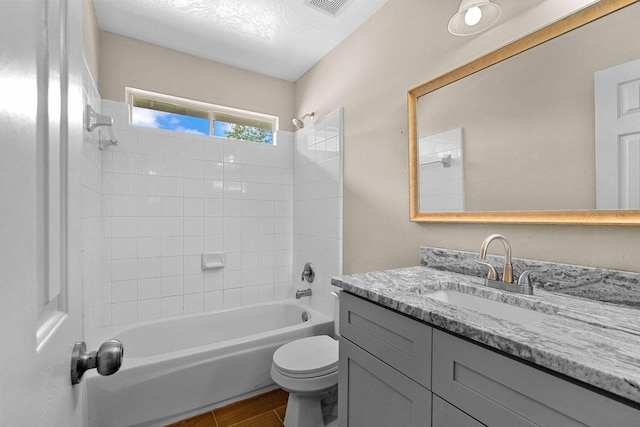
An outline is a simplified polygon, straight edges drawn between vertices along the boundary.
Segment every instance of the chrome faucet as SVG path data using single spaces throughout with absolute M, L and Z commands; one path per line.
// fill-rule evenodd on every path
M 513 271 L 511 261 L 511 247 L 507 239 L 502 235 L 498 234 L 494 234 L 487 237 L 483 242 L 480 251 L 480 261 L 485 261 L 488 247 L 493 240 L 500 240 L 503 244 L 505 251 L 505 258 L 503 270 L 502 282 L 507 283 L 513 283 Z M 489 273 L 487 278 L 493 280 L 498 280 L 497 273 L 494 268 L 487 263 L 482 263 L 490 266 Z
M 311 296 L 312 294 L 312 290 L 309 288 L 308 288 L 304 290 L 297 290 L 295 295 L 296 299 L 299 299 L 306 296 Z
M 543 272 L 547 271 L 546 269 L 540 270 L 528 270 L 523 272 L 519 278 L 516 286 L 514 283 L 513 270 L 511 260 L 511 247 L 508 241 L 503 235 L 498 234 L 494 234 L 487 237 L 482 244 L 479 255 L 480 260 L 476 260 L 477 263 L 487 266 L 489 268 L 485 282 L 485 286 L 507 291 L 516 292 L 529 295 L 533 295 L 533 287 L 530 281 L 529 275 L 534 272 Z M 505 259 L 504 263 L 502 281 L 499 280 L 499 276 L 495 268 L 489 263 L 485 261 L 489 244 L 495 240 L 500 240 L 503 244 L 505 252 Z

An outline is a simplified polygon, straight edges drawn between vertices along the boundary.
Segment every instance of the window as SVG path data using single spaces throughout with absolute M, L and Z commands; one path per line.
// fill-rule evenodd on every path
M 127 88 L 127 95 L 128 103 L 131 109 L 130 116 L 132 125 L 199 134 L 266 144 L 275 144 L 275 133 L 278 129 L 279 117 L 205 103 L 131 88 Z

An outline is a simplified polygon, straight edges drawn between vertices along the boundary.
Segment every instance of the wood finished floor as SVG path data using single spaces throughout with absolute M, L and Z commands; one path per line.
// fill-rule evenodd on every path
M 280 389 L 277 389 L 272 391 L 255 396 L 193 417 L 170 424 L 164 427 L 282 427 L 288 398 L 288 393 Z

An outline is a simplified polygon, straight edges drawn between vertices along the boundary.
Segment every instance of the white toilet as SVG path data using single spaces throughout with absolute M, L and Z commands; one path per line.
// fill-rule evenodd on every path
M 282 346 L 274 352 L 271 370 L 271 377 L 281 388 L 289 392 L 289 396 L 285 418 L 285 427 L 324 427 L 321 405 L 321 399 L 338 384 L 338 341 L 326 335 L 319 335 L 296 340 Z
M 275 383 L 289 393 L 288 401 L 284 423 L 285 427 L 325 427 L 321 405 L 322 399 L 335 390 L 338 383 L 338 368 L 339 350 L 338 341 L 327 335 L 319 335 L 295 340 L 280 347 L 274 352 L 271 370 L 271 376 Z M 338 320 L 336 318 L 336 336 L 339 336 L 337 329 Z M 335 425 L 337 421 L 330 424 Z

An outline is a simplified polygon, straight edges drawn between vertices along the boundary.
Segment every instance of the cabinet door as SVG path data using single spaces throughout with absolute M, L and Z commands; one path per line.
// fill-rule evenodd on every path
M 431 423 L 431 392 L 391 367 L 345 339 L 341 337 L 340 344 L 339 409 L 340 427 L 388 427 L 392 426 L 413 427 L 429 427 Z
M 485 425 L 481 423 L 439 397 L 433 393 L 432 398 L 432 406 L 433 410 L 432 419 L 432 427 L 485 427 Z
M 549 374 L 485 348 L 440 331 L 433 331 L 433 364 L 432 391 L 479 421 L 489 426 L 531 427 L 536 426 L 571 427 L 584 426 L 638 427 L 640 423 L 640 411 L 560 378 Z
M 340 296 L 340 332 L 342 336 L 422 385 L 427 388 L 431 389 L 431 347 L 432 331 L 431 327 L 386 308 L 344 292 Z

